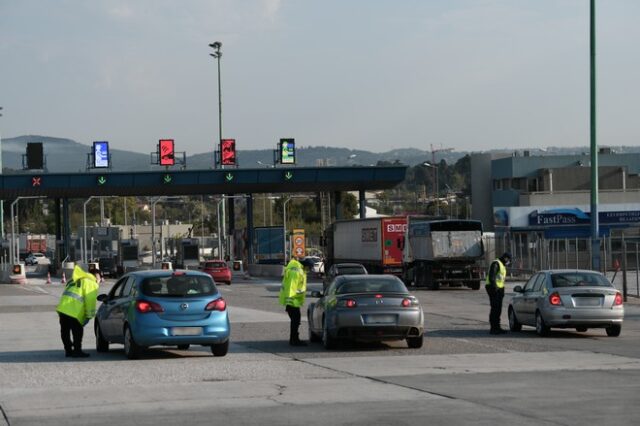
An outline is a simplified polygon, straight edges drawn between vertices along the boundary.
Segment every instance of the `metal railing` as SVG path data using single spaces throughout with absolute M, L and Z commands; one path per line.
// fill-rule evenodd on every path
M 513 261 L 509 271 L 510 275 L 522 279 L 526 279 L 536 271 L 548 269 L 593 269 L 591 238 L 546 238 L 535 232 L 497 235 L 493 240 L 485 240 L 485 248 L 492 247 L 487 252 L 486 262 L 487 266 L 496 257 L 506 251 L 512 253 Z M 629 237 L 621 233 L 612 233 L 612 235 L 600 238 L 600 272 L 604 273 L 613 283 L 617 288 L 624 292 L 625 296 L 640 297 L 640 239 L 635 235 Z

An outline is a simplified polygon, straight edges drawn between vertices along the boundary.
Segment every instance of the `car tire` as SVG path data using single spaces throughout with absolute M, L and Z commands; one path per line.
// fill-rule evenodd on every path
M 109 350 L 109 343 L 104 337 L 101 331 L 99 323 L 96 321 L 95 325 L 96 347 L 97 352 L 108 352 Z
M 612 337 L 617 337 L 620 335 L 621 331 L 621 325 L 617 324 L 616 324 L 606 327 L 606 330 L 607 336 Z
M 231 281 L 229 281 L 225 284 L 230 285 L 231 285 Z
M 308 329 L 309 341 L 315 343 L 317 343 L 321 341 L 322 340 L 320 336 L 314 332 L 312 330 L 311 322 L 312 321 L 308 320 Z
M 473 290 L 479 290 L 481 287 L 481 282 L 479 281 L 472 281 L 470 285 L 470 288 Z
M 508 312 L 509 329 L 513 332 L 517 332 L 521 331 L 522 327 L 522 325 L 518 320 L 515 313 L 514 309 L 510 306 Z
M 549 334 L 550 329 L 546 324 L 540 312 L 538 310 L 536 313 L 536 333 L 540 336 L 545 336 Z
M 177 349 L 180 350 L 188 350 L 190 348 L 190 344 L 180 344 L 182 345 L 177 345 Z
M 323 330 L 322 339 L 323 345 L 327 350 L 335 349 L 337 345 L 336 343 L 336 339 L 329 334 L 327 326 L 326 321 L 323 321 Z
M 588 330 L 588 328 L 586 327 L 576 327 L 576 331 L 579 332 L 587 332 Z
M 128 359 L 137 359 L 142 351 L 142 347 L 137 344 L 134 339 L 129 326 L 126 326 L 124 336 L 124 348 L 125 354 Z
M 229 346 L 229 340 L 228 340 L 223 343 L 211 345 L 211 349 L 212 353 L 215 357 L 221 357 L 225 356 L 228 352 Z
M 411 348 L 415 349 L 420 348 L 423 346 L 424 338 L 424 334 L 419 335 L 421 336 L 415 337 L 408 337 L 406 340 L 409 348 Z

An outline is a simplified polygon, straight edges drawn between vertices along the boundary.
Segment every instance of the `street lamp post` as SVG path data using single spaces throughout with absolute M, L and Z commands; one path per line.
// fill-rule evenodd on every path
M 213 49 L 214 49 L 214 53 L 209 53 L 213 58 L 217 59 L 218 76 L 218 105 L 219 137 L 218 144 L 220 144 L 222 140 L 222 112 L 221 89 L 221 61 L 220 61 L 222 54 L 221 50 L 222 42 L 216 41 L 208 45 Z M 225 208 L 225 204 L 223 201 L 221 211 L 221 226 L 223 233 L 226 233 Z M 220 164 L 220 168 L 224 169 L 224 165 Z
M 84 231 L 83 250 L 83 263 L 87 264 L 88 261 L 87 256 L 87 227 L 86 210 L 87 204 L 96 196 L 90 196 L 83 204 L 83 227 Z M 93 247 L 91 247 L 92 252 L 93 251 Z
M 434 191 L 436 207 L 436 216 L 439 216 L 439 200 L 438 179 L 438 171 L 439 167 L 437 165 L 427 162 L 423 162 L 422 165 L 426 167 L 433 168 L 435 173 L 435 186 Z
M 16 227 L 19 233 L 19 224 L 16 210 L 18 202 L 22 199 L 27 199 L 46 198 L 42 196 L 25 196 L 23 197 L 18 197 L 11 203 L 10 207 L 12 239 L 10 249 L 10 260 L 11 264 L 12 264 L 19 260 L 19 238 L 16 238 Z M 16 224 L 14 226 L 14 215 Z

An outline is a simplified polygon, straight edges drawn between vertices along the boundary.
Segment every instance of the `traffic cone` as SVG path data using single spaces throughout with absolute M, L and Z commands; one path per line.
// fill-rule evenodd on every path
M 66 279 L 64 270 L 62 273 L 61 284 L 66 284 Z
M 48 272 L 47 277 L 46 285 L 47 284 L 52 284 L 51 279 L 50 272 Z

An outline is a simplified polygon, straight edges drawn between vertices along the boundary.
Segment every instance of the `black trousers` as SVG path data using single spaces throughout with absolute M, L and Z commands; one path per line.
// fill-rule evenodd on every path
M 286 311 L 288 314 L 291 321 L 290 326 L 290 340 L 289 338 L 290 343 L 299 341 L 299 328 L 301 321 L 301 312 L 299 307 L 295 307 L 288 305 L 286 307 Z
M 491 330 L 496 330 L 500 329 L 500 320 L 504 295 L 504 288 L 497 288 L 494 286 L 486 286 L 486 290 L 489 296 L 490 304 L 491 305 L 489 319 Z
M 66 353 L 79 352 L 82 350 L 83 326 L 77 319 L 58 312 L 60 324 L 61 337 L 64 347 Z

